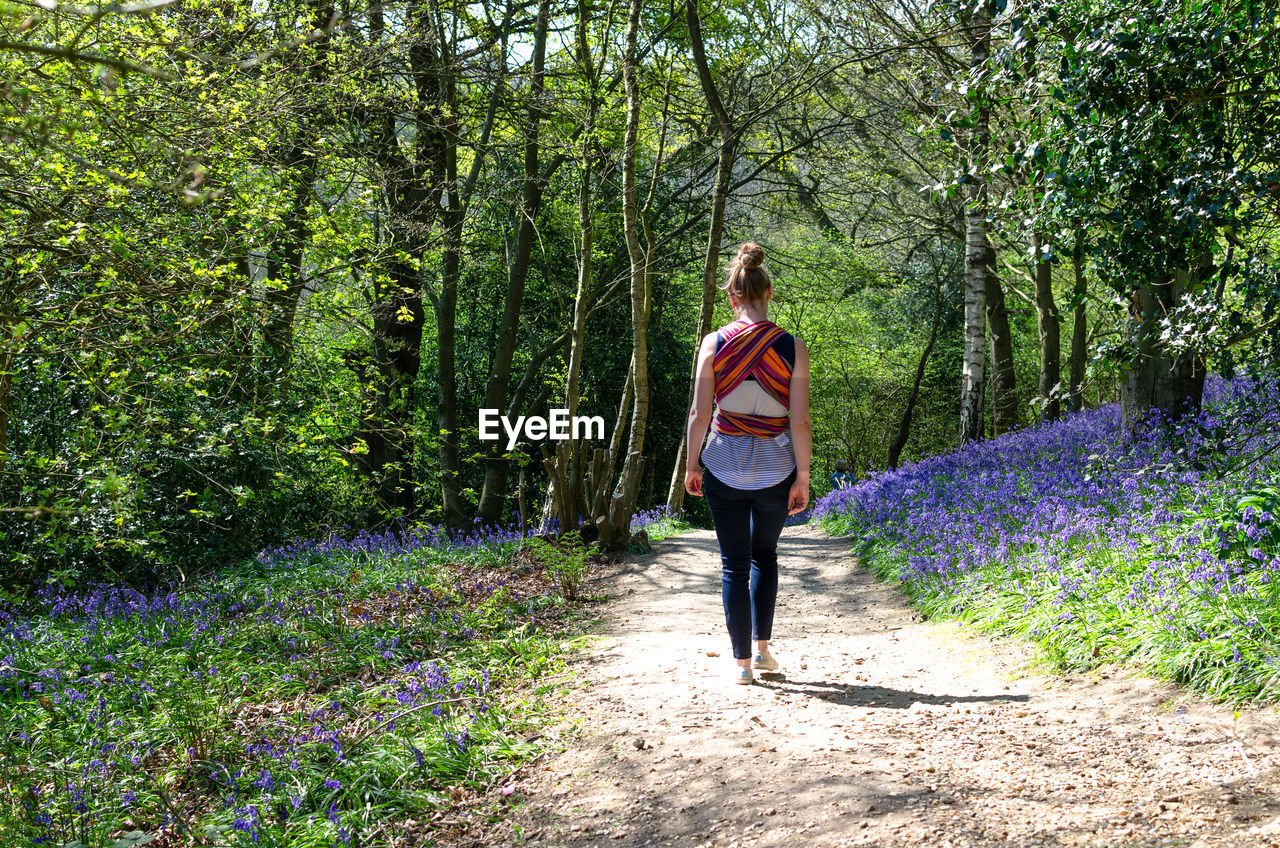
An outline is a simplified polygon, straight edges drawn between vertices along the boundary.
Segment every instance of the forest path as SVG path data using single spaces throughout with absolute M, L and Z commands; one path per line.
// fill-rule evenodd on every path
M 631 559 L 601 587 L 613 594 L 597 629 L 602 637 L 571 667 L 580 679 L 565 703 L 566 752 L 521 771 L 510 794 L 511 814 L 479 835 L 472 826 L 461 844 L 561 846 L 932 846 L 1094 845 L 1280 846 L 1280 722 L 1274 709 L 1246 712 L 1233 726 L 1231 709 L 1207 704 L 1168 686 L 1105 670 L 1066 679 L 1027 672 L 1026 646 L 963 634 L 950 624 L 920 621 L 895 590 L 879 583 L 849 555 L 849 541 L 799 526 L 785 530 L 780 546 L 781 581 L 773 649 L 783 668 L 746 687 L 728 682 L 731 659 L 719 595 L 718 556 L 713 533 L 700 531 L 659 542 L 651 555 Z

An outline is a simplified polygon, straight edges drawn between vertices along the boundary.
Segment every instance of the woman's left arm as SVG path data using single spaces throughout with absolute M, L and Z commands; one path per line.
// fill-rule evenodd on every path
M 797 468 L 797 477 L 791 488 L 789 499 L 789 514 L 797 514 L 807 508 L 809 502 L 810 476 L 813 436 L 809 399 L 810 373 L 810 360 L 806 345 L 798 336 L 795 340 L 795 363 L 792 371 L 790 387 L 790 428 Z
M 715 333 L 705 337 L 697 354 L 693 397 L 686 427 L 686 459 L 685 488 L 688 493 L 695 496 L 702 496 L 702 472 L 699 464 L 701 448 L 712 419 L 715 381 L 713 363 L 715 352 Z

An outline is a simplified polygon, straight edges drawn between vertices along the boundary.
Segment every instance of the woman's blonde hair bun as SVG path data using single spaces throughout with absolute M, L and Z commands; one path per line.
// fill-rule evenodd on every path
M 726 282 L 721 288 L 739 303 L 758 303 L 763 301 L 771 285 L 769 274 L 763 267 L 765 255 L 763 249 L 758 243 L 748 241 L 741 245 L 736 256 L 729 265 Z
M 738 263 L 746 270 L 752 270 L 759 268 L 763 265 L 765 255 L 762 247 L 754 242 L 745 242 L 740 247 L 737 256 Z

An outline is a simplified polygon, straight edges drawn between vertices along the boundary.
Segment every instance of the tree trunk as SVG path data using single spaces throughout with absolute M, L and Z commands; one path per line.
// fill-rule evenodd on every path
M 10 264 L 0 282 L 0 323 L 0 491 L 3 491 L 4 474 L 7 466 L 8 431 L 11 419 L 12 387 L 12 369 L 14 356 L 18 343 L 13 330 L 17 323 L 15 306 L 17 299 L 15 290 L 16 284 L 16 275 Z
M 1071 346 L 1069 357 L 1070 385 L 1068 407 L 1071 411 L 1083 410 L 1083 384 L 1088 355 L 1087 343 L 1086 304 L 1087 282 L 1083 271 L 1084 253 L 1084 232 L 1078 229 L 1075 234 L 1075 243 L 1073 251 L 1074 287 L 1072 297 L 1073 305 L 1073 320 Z
M 1043 234 L 1037 231 L 1032 233 L 1032 247 L 1035 258 L 1034 270 L 1035 292 L 1040 348 L 1040 367 L 1038 391 L 1041 409 L 1041 421 L 1053 421 L 1059 417 L 1060 409 L 1059 395 L 1061 390 L 1060 347 L 1060 316 L 1054 298 L 1052 287 L 1052 267 L 1045 254 L 1047 241 Z
M 366 447 L 361 459 L 362 468 L 375 484 L 379 504 L 395 522 L 412 519 L 416 506 L 412 469 L 414 450 L 412 421 L 415 404 L 415 385 L 421 366 L 420 346 L 425 315 L 416 267 L 401 261 L 392 261 L 388 268 L 390 285 L 378 284 L 371 313 L 373 327 L 372 355 L 377 374 L 372 391 L 372 402 L 362 421 L 358 436 Z M 403 245 L 403 238 L 392 241 Z
M 589 39 L 590 7 L 588 0 L 579 0 L 577 8 L 576 45 L 578 66 L 586 84 L 586 112 L 583 126 L 578 199 L 579 235 L 579 263 L 570 337 L 570 349 L 566 381 L 566 405 L 571 420 L 577 413 L 580 390 L 579 386 L 592 284 L 594 239 L 592 165 L 595 154 L 594 127 L 597 107 L 595 69 L 592 59 Z M 585 476 L 586 451 L 581 440 L 574 439 L 557 451 L 553 474 L 549 483 L 548 498 L 559 506 L 560 531 L 564 532 L 578 525 L 584 497 L 583 484 Z
M 1206 371 L 1202 356 L 1196 351 L 1182 352 L 1170 351 L 1165 340 L 1158 338 L 1159 323 L 1182 306 L 1187 298 L 1205 295 L 1213 265 L 1213 248 L 1217 232 L 1210 230 L 1192 238 L 1186 245 L 1189 267 L 1177 267 L 1172 275 L 1154 284 L 1140 284 L 1131 296 L 1129 306 L 1129 342 L 1134 354 L 1121 386 L 1122 423 L 1128 433 L 1137 434 L 1158 416 L 1175 419 L 1199 411 L 1202 402 Z M 1214 81 L 1197 111 L 1199 120 L 1210 126 L 1222 127 L 1226 121 L 1224 95 L 1231 75 L 1220 57 L 1213 61 Z M 1226 132 L 1217 134 L 1210 154 L 1217 162 L 1224 154 Z M 1152 192 L 1168 191 L 1170 186 L 1152 186 Z M 1215 300 L 1220 290 L 1214 290 Z
M 935 306 L 928 341 L 920 359 L 910 392 L 894 439 L 890 446 L 888 454 L 888 470 L 896 470 L 899 465 L 900 456 L 908 441 L 914 411 L 929 358 L 935 343 L 940 322 L 943 298 L 940 284 L 935 292 Z
M 966 207 L 966 230 L 964 328 L 960 414 L 960 440 L 962 444 L 982 440 L 984 433 L 985 353 L 985 318 L 989 310 L 986 303 L 988 264 L 986 220 L 988 194 L 986 161 L 989 142 L 989 108 L 980 100 L 974 111 L 974 126 L 969 135 L 970 171 L 972 175 Z M 973 71 L 982 69 L 989 56 L 991 21 L 989 3 L 983 0 L 967 23 L 972 40 L 970 67 Z
M 1198 410 L 1202 401 L 1206 370 L 1200 358 L 1192 354 L 1171 355 L 1157 339 L 1158 321 L 1177 306 L 1194 278 L 1194 272 L 1179 270 L 1171 279 L 1161 284 L 1140 286 L 1130 301 L 1131 343 L 1135 352 L 1121 386 L 1122 425 L 1131 433 L 1141 430 L 1152 418 L 1154 413 L 1161 413 L 1176 418 Z
M 999 435 L 1017 428 L 1020 420 L 1015 380 L 1014 361 L 1010 326 L 1003 288 L 999 277 L 994 268 L 995 252 L 988 243 L 988 261 L 984 278 L 987 323 L 989 327 L 993 376 L 992 386 L 993 404 L 992 435 Z
M 417 261 L 425 250 L 440 207 L 433 198 L 443 187 L 444 135 L 444 81 L 451 71 L 441 63 L 444 46 L 438 43 L 439 30 L 425 4 L 417 9 L 412 22 L 415 37 L 407 53 L 416 102 L 413 118 L 415 157 L 405 156 L 399 138 L 399 118 L 393 111 L 382 112 L 372 126 L 376 131 L 369 143 L 370 152 L 382 171 L 383 188 L 391 214 L 387 224 L 389 256 L 384 267 L 388 282 L 375 284 L 371 309 L 373 383 L 356 437 L 365 447 L 359 458 L 362 471 L 373 480 L 381 508 L 398 522 L 412 518 L 417 509 L 413 471 L 415 444 L 416 383 L 421 367 L 421 346 L 424 324 L 423 289 Z M 381 33 L 380 16 L 370 22 L 376 37 Z M 368 374 L 362 366 L 356 366 L 357 374 Z
M 459 531 L 467 526 L 466 508 L 462 498 L 456 366 L 457 359 L 456 342 L 457 298 L 461 277 L 464 229 L 467 209 L 486 156 L 499 102 L 506 93 L 505 62 L 496 77 L 480 136 L 474 147 L 469 170 L 464 178 L 459 172 L 457 155 L 459 136 L 457 74 L 452 69 L 457 56 L 451 43 L 442 46 L 442 65 L 451 70 L 445 74 L 444 90 L 448 108 L 441 118 L 443 140 L 440 170 L 445 175 L 442 209 L 444 224 L 440 294 L 436 302 L 439 458 L 443 516 L 446 526 Z M 504 58 L 507 53 L 507 36 L 514 5 L 509 1 L 501 29 L 499 52 Z
M 524 169 L 520 216 L 515 252 L 510 265 L 506 294 L 493 361 L 491 376 L 486 388 L 485 406 L 506 411 L 512 365 L 518 340 L 517 333 L 536 230 L 536 221 L 541 205 L 543 190 L 539 163 L 540 149 L 539 131 L 544 105 L 542 101 L 545 88 L 545 60 L 548 26 L 549 0 L 539 0 L 532 53 L 532 71 L 524 137 Z M 485 462 L 484 481 L 478 515 L 485 524 L 498 523 L 507 488 L 509 461 L 501 441 L 489 453 Z
M 273 361 L 267 380 L 281 383 L 287 374 L 293 351 L 293 339 L 296 317 L 306 286 L 304 262 L 306 244 L 311 234 L 308 210 L 317 169 L 316 137 L 328 124 L 317 119 L 320 110 L 310 106 L 299 116 L 300 126 L 286 147 L 279 165 L 290 201 L 282 219 L 280 232 L 267 265 L 267 276 L 278 284 L 266 291 L 265 300 L 270 312 L 262 333 L 265 346 Z M 325 81 L 330 39 L 322 39 L 316 43 L 316 54 L 305 69 L 305 80 L 310 86 L 320 87 Z M 312 0 L 312 30 L 328 31 L 334 20 L 334 9 L 327 0 Z
M 458 531 L 466 526 L 466 516 L 461 493 L 459 431 L 457 416 L 456 343 L 456 320 L 458 288 L 461 274 L 462 240 L 465 212 L 458 173 L 457 152 L 456 85 L 451 75 L 446 84 L 446 98 L 449 104 L 444 120 L 444 189 L 447 195 L 442 205 L 444 229 L 440 292 L 435 304 L 437 347 L 438 454 L 444 524 Z
M 650 305 L 649 284 L 649 254 L 640 242 L 641 221 L 636 196 L 636 159 L 641 96 L 637 78 L 637 39 L 643 0 L 630 0 L 624 60 L 624 79 L 627 101 L 623 156 L 623 222 L 630 264 L 631 303 L 633 352 L 631 366 L 633 397 L 629 439 L 622 470 L 609 507 L 607 545 L 615 547 L 625 544 L 630 536 L 629 528 L 643 472 L 643 455 L 650 399 L 648 374 L 647 329 Z
M 310 234 L 307 212 L 316 166 L 316 158 L 311 139 L 305 138 L 292 146 L 281 164 L 284 173 L 292 182 L 291 201 L 281 223 L 281 231 L 267 265 L 267 276 L 276 284 L 266 290 L 265 298 L 270 314 L 262 332 L 265 345 L 274 361 L 272 365 L 276 373 L 268 375 L 270 380 L 279 380 L 287 370 L 292 353 L 295 317 L 306 285 L 303 263 L 306 242 Z
M 0 484 L 2 484 L 7 462 L 8 430 L 10 419 L 12 376 L 11 368 L 13 357 L 11 346 L 13 342 L 7 324 L 4 328 L 4 336 L 0 338 Z
M 716 177 L 712 194 L 708 242 L 704 258 L 702 295 L 694 351 L 711 329 L 718 278 L 718 272 L 725 210 L 734 160 L 736 137 L 732 119 L 720 98 L 705 55 L 697 0 L 686 0 L 685 8 L 692 53 L 703 93 L 719 129 L 720 136 Z M 684 471 L 689 447 L 682 435 L 676 457 L 666 501 L 673 511 L 682 509 L 684 494 Z M 690 370 L 689 403 L 692 403 L 693 385 L 696 369 L 696 355 Z

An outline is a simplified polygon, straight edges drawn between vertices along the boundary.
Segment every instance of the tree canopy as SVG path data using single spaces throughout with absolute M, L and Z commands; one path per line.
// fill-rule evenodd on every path
M 1128 427 L 1197 407 L 1207 372 L 1271 367 L 1280 331 L 1275 243 L 1280 184 L 1277 10 L 1267 3 L 1172 0 L 1036 2 L 640 3 L 396 0 L 366 4 L 309 0 L 84 5 L 9 1 L 0 12 L 0 531 L 11 581 L 170 577 L 235 559 L 315 528 L 576 524 L 624 546 L 632 511 L 681 500 L 682 435 L 697 342 L 729 312 L 716 287 L 739 241 L 764 244 L 776 285 L 773 319 L 806 340 L 814 359 L 815 481 L 821 488 L 838 459 L 863 475 L 1087 406 L 1120 398 Z M 507 445 L 479 440 L 480 408 L 520 417 L 562 407 L 607 421 L 604 438 Z

